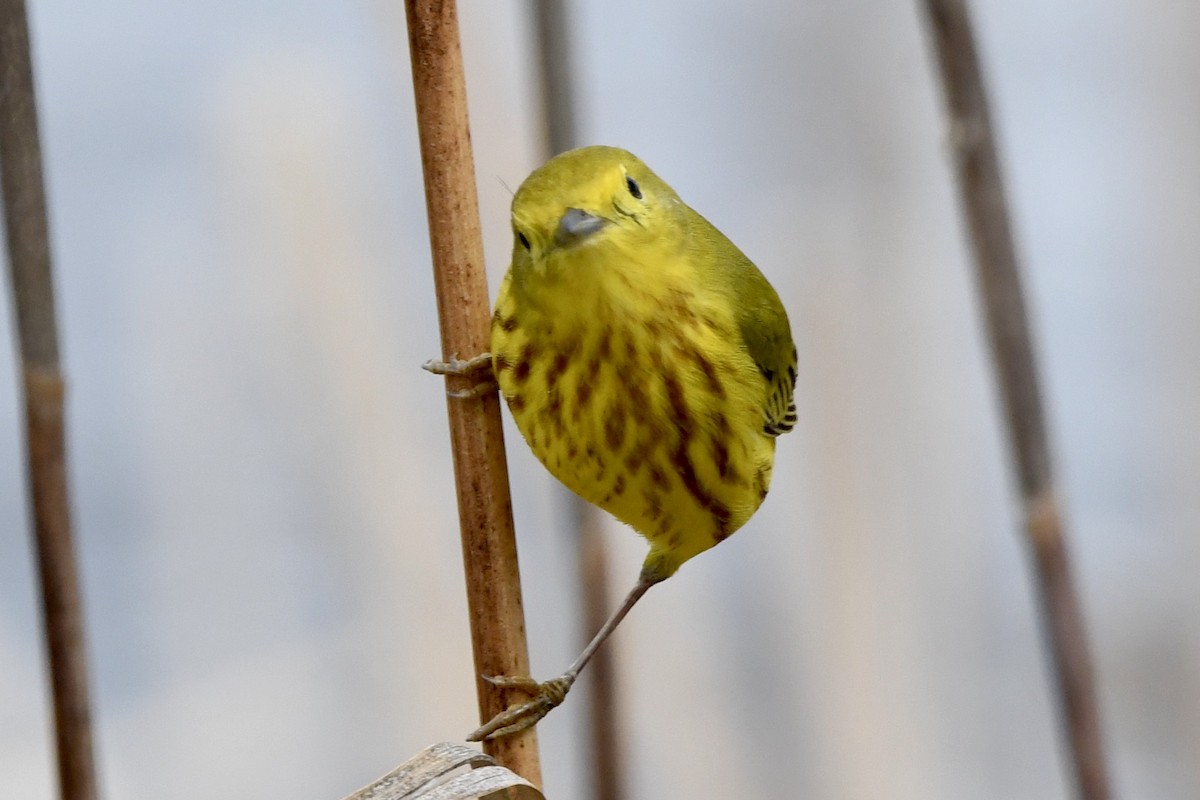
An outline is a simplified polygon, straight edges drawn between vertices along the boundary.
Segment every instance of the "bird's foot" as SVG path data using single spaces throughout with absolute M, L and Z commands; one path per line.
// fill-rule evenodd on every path
M 512 706 L 495 716 L 491 720 L 468 736 L 467 741 L 479 741 L 490 740 L 510 735 L 532 727 L 562 702 L 576 679 L 573 675 L 565 674 L 555 679 L 540 683 L 528 677 L 483 676 L 485 680 L 500 688 L 521 689 L 534 697 L 526 703 Z
M 424 370 L 439 375 L 448 375 L 472 378 L 477 381 L 465 389 L 457 390 L 447 390 L 447 396 L 462 399 L 480 397 L 499 389 L 492 372 L 492 358 L 490 353 L 483 353 L 467 360 L 459 360 L 455 354 L 447 361 L 430 360 L 421 366 Z

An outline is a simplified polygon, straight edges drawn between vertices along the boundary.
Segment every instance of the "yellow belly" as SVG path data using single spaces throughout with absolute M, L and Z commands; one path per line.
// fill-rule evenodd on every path
M 517 425 L 538 459 L 567 487 L 642 533 L 652 545 L 644 567 L 652 577 L 667 578 L 686 560 L 722 541 L 745 523 L 763 501 L 770 482 L 775 440 L 762 431 L 766 386 L 754 363 L 740 347 L 731 321 L 722 317 L 718 307 L 695 298 L 672 307 L 652 306 L 644 314 L 572 317 L 542 313 L 520 305 L 505 281 L 493 320 L 491 346 L 495 375 Z

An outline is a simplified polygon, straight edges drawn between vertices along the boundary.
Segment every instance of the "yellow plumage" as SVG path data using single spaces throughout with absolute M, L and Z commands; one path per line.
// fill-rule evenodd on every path
M 492 369 L 517 425 L 537 457 L 563 484 L 645 535 L 651 546 L 636 588 L 571 668 L 557 680 L 538 685 L 527 678 L 494 680 L 533 693 L 536 699 L 500 715 L 471 738 L 505 735 L 532 724 L 559 703 L 592 653 L 649 586 L 674 574 L 682 563 L 725 539 L 748 520 L 765 498 L 770 482 L 776 436 L 795 425 L 794 390 L 796 358 L 786 314 L 775 291 L 749 259 L 634 155 L 612 147 L 588 147 L 559 155 L 528 176 L 512 203 L 513 262 L 501 286 L 491 328 Z
M 512 265 L 500 289 L 492 330 L 493 369 L 519 429 L 543 464 L 569 488 L 644 534 L 652 546 L 644 570 L 658 579 L 669 577 L 684 561 L 718 543 L 743 525 L 763 501 L 770 481 L 775 434 L 792 426 L 795 355 L 784 309 L 766 279 L 730 241 L 687 205 L 636 157 L 616 148 L 590 147 L 563 154 L 530 175 L 513 200 L 514 251 Z M 559 226 L 570 208 L 604 222 L 581 237 L 564 236 Z

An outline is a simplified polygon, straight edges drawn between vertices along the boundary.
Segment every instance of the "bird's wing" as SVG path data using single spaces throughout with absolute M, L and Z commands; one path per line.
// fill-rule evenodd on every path
M 739 303 L 738 325 L 747 350 L 767 384 L 767 392 L 764 410 L 764 432 L 774 437 L 792 430 L 797 421 L 794 392 L 796 378 L 797 356 L 786 314 L 778 295 L 758 270 L 750 263 L 751 272 L 745 275 L 741 293 L 743 301 Z
M 721 285 L 723 292 L 733 302 L 737 326 L 747 352 L 754 362 L 766 383 L 763 430 L 767 435 L 776 436 L 792 430 L 797 421 L 794 401 L 797 361 L 797 355 L 785 309 L 775 290 L 755 265 L 726 237 L 704 217 L 693 211 L 695 221 L 692 228 L 692 256 L 707 267 L 709 279 Z

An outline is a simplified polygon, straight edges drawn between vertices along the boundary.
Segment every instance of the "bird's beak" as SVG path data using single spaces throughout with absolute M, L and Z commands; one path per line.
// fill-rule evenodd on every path
M 568 208 L 560 219 L 555 236 L 555 244 L 560 247 L 567 247 L 581 242 L 607 225 L 609 221 L 576 208 Z

